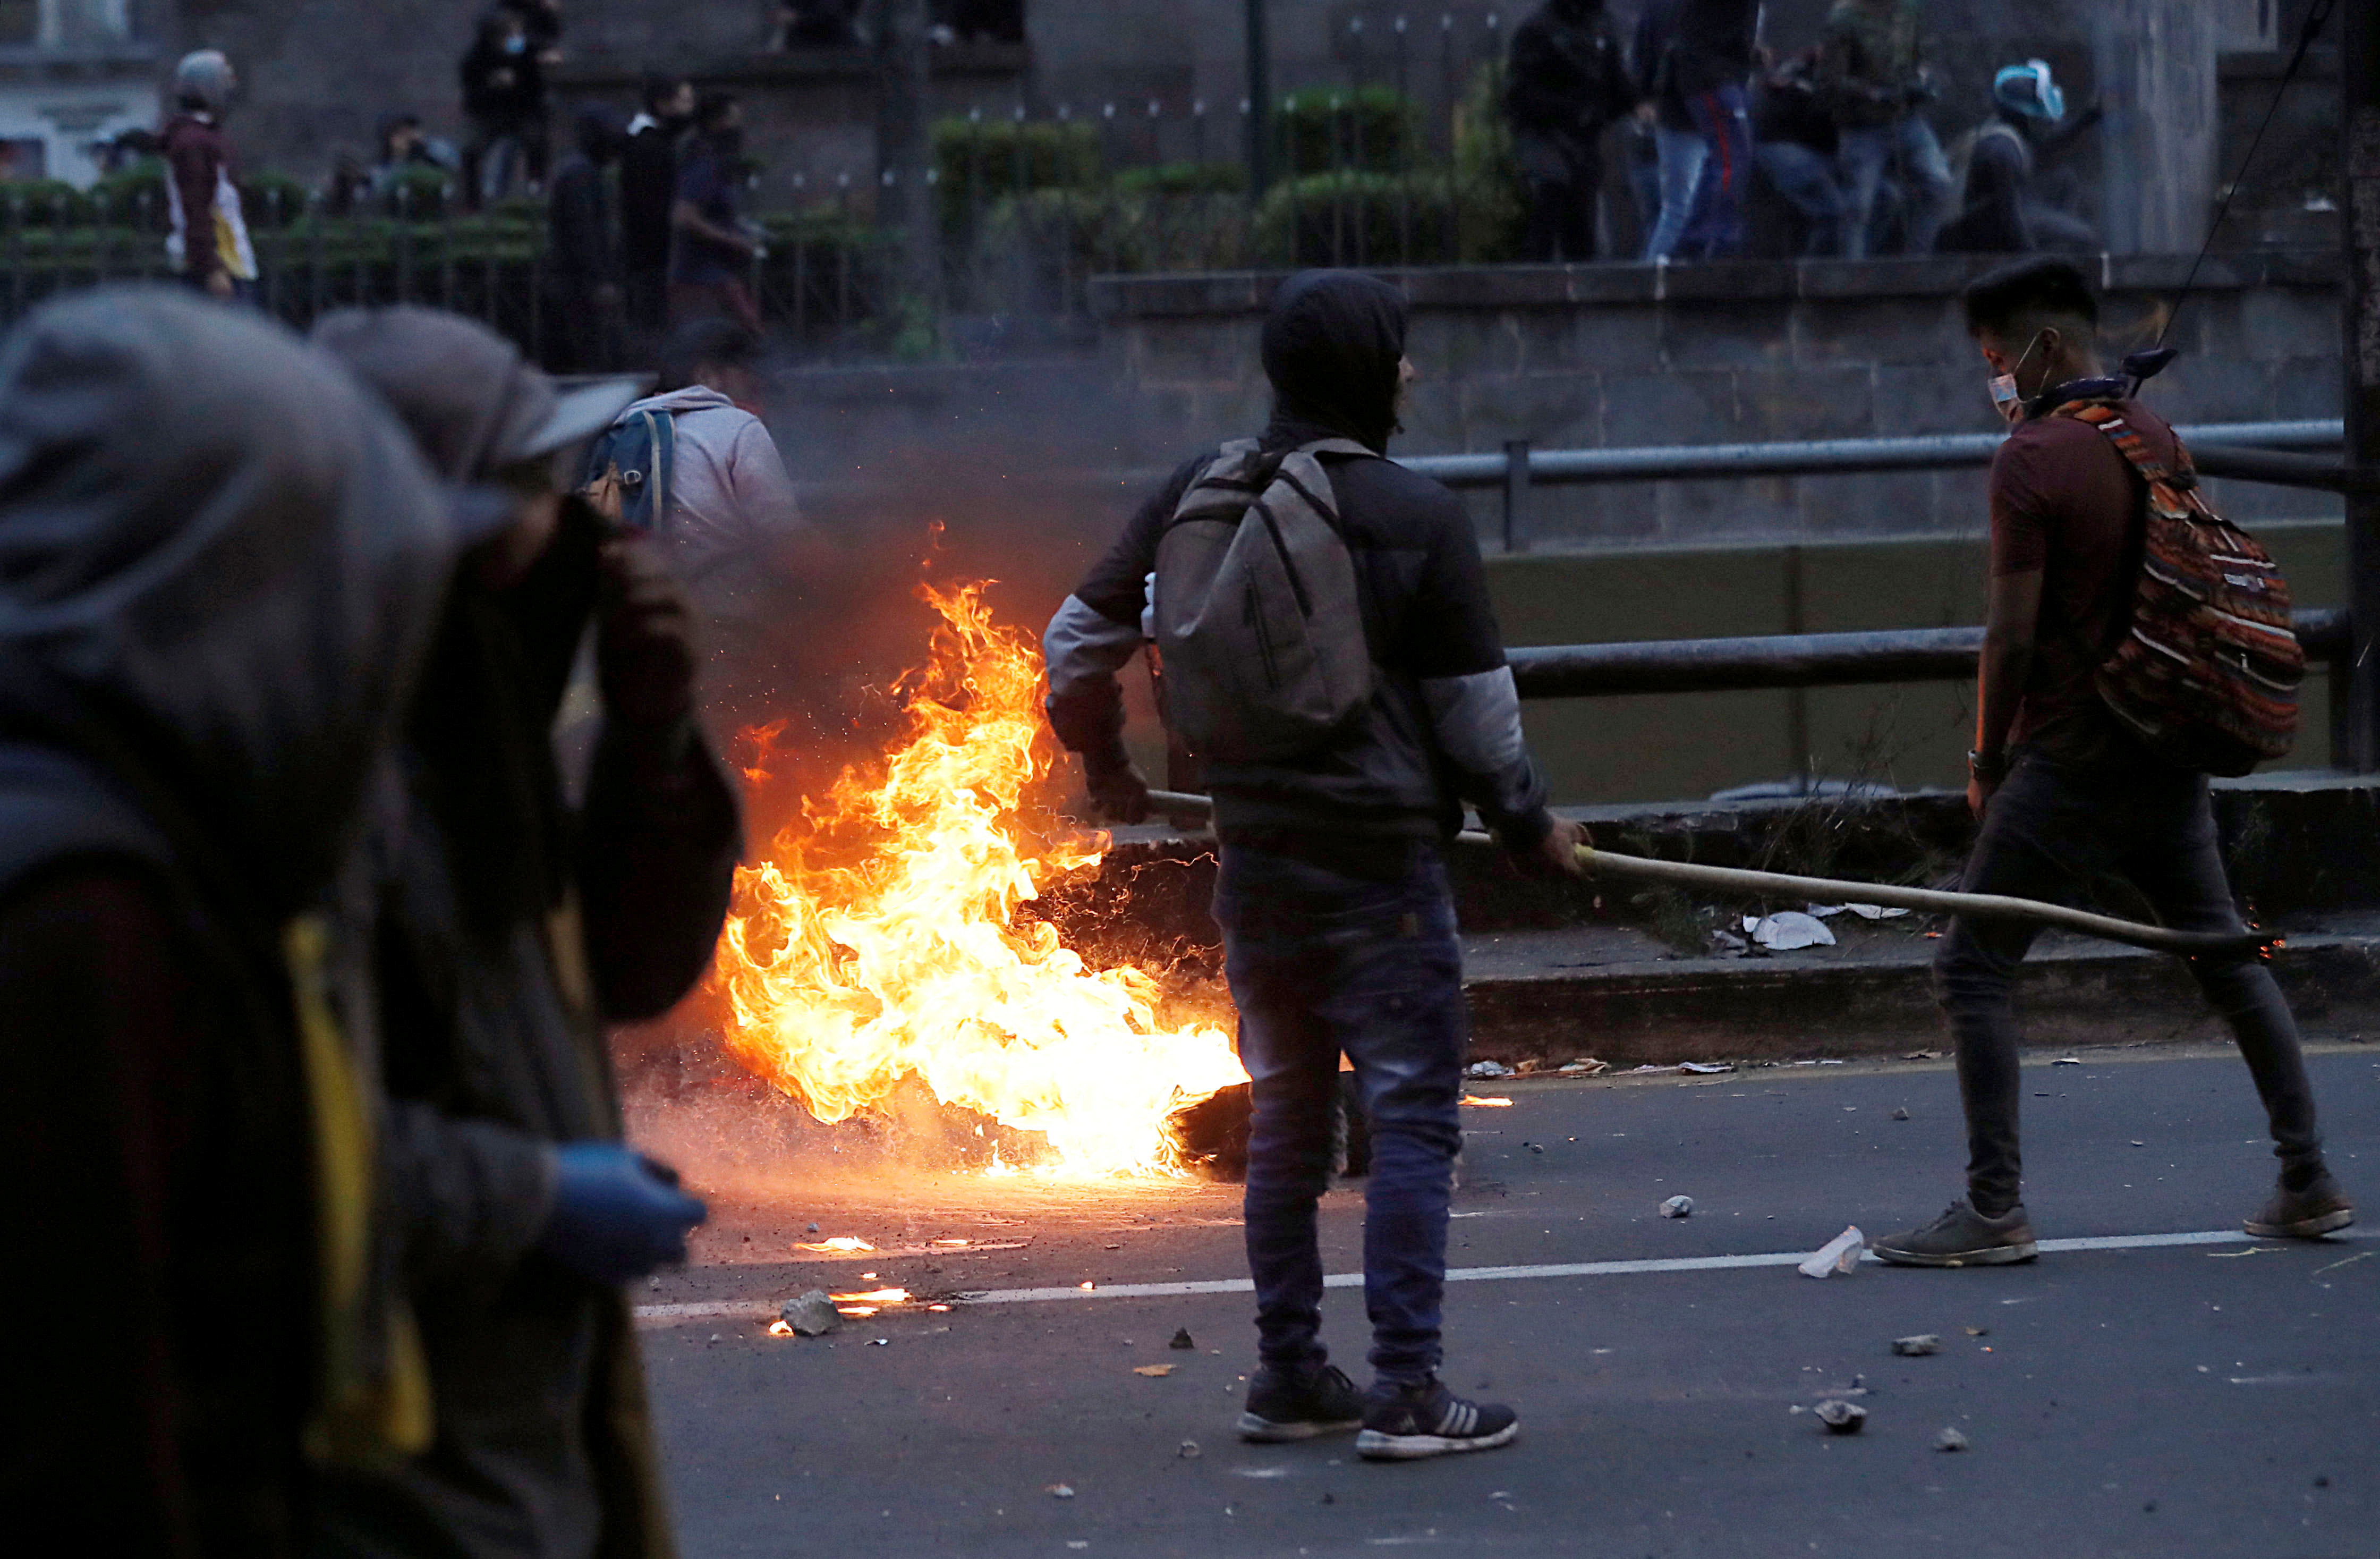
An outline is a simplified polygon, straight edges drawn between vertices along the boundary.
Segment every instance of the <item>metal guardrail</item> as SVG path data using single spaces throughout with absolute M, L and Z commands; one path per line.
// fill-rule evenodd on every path
M 1706 692 L 1959 680 L 1973 677 L 1985 636 L 1982 627 L 1942 628 L 1629 642 L 1511 649 L 1507 653 L 1522 697 L 1533 699 L 1588 697 L 1649 693 Z M 2338 664 L 2350 655 L 2348 615 L 2339 609 L 2298 612 L 2295 626 L 2310 659 Z
M 1400 464 L 1453 488 L 1492 488 L 1507 483 L 1515 454 L 1525 460 L 1529 484 L 1543 485 L 1660 480 L 1844 474 L 1987 466 L 2007 435 L 1996 432 L 1864 439 L 1535 451 L 1525 441 L 1512 441 L 1502 453 L 1401 457 Z M 2201 444 L 2281 450 L 2338 448 L 2344 436 L 2341 420 L 2184 425 L 2175 430 L 2197 452 Z
M 1730 445 L 1641 446 L 1603 449 L 1533 450 L 1525 440 L 1508 441 L 1500 453 L 1405 457 L 1399 463 L 1456 490 L 1502 488 L 1505 550 L 1524 551 L 1530 543 L 1526 498 L 1533 486 L 1671 480 L 1710 480 L 1965 469 L 1987 466 L 2007 436 L 1995 432 Z M 2361 489 L 2374 474 L 2344 470 L 2335 463 L 2268 452 L 2337 449 L 2344 439 L 2344 423 L 2338 419 L 2287 421 L 2196 424 L 2176 428 L 2206 475 L 2338 492 Z

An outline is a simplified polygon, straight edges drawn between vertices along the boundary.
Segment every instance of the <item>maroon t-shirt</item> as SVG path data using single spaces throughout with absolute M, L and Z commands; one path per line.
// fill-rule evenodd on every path
M 2105 432 L 2073 418 L 2042 416 L 2020 424 L 1996 456 L 1990 480 L 1991 572 L 1995 579 L 2038 569 L 2046 575 L 2034 658 L 2010 741 L 2061 756 L 2098 755 L 2119 729 L 2095 693 L 2094 673 L 2119 644 L 2131 621 L 2144 529 L 2144 485 Z M 2120 410 L 2155 457 L 2169 465 L 2178 459 L 2178 444 L 2167 421 L 2129 400 Z

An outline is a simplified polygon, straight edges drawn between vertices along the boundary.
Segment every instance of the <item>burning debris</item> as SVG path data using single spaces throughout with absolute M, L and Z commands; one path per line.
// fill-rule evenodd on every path
M 1167 1124 L 1171 1115 L 1245 1078 L 1221 1029 L 1177 1022 L 1157 978 L 1140 968 L 1093 968 L 1047 923 L 1018 913 L 1054 883 L 1098 866 L 1105 840 L 1070 828 L 1048 805 L 1056 750 L 1043 729 L 1039 655 L 1025 635 L 993 623 L 980 585 L 921 592 L 942 618 L 925 665 L 904 677 L 909 737 L 880 762 L 849 770 L 772 844 L 761 864 L 738 871 L 736 907 L 722 938 L 717 975 L 731 1012 L 725 1041 L 737 1058 L 830 1124 L 886 1108 L 909 1078 L 920 1081 L 939 1105 L 970 1108 L 1007 1129 L 1042 1134 L 1047 1161 L 1022 1166 L 991 1149 L 990 1173 L 1033 1168 L 1093 1175 L 1178 1172 L 1184 1165 Z

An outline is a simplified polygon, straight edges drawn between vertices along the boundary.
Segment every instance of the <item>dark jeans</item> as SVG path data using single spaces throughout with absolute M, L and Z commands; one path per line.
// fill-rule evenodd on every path
M 1374 1339 L 1369 1360 L 1382 1380 L 1409 1382 L 1433 1375 L 1440 1359 L 1440 1320 L 1452 1167 L 1461 1144 L 1458 1101 L 1468 1028 L 1454 916 L 1444 864 L 1433 847 L 1416 845 L 1403 871 L 1384 882 L 1272 851 L 1225 844 L 1214 907 L 1225 932 L 1228 980 L 1240 1014 L 1240 1054 L 1251 1078 L 1253 1109 L 1245 1199 L 1245 1239 L 1257 1297 L 1260 1359 L 1287 1373 L 1318 1370 L 1327 1356 L 1318 1336 L 1324 1274 L 1317 1242 L 1316 1206 L 1329 1181 L 1339 1055 L 1351 1060 L 1370 1121 L 1372 1148 L 1365 1236 L 1366 1302 Z
M 2093 879 L 2111 874 L 2129 880 L 2145 896 L 2164 924 L 2181 930 L 2234 931 L 2241 928 L 2224 871 L 2205 777 L 2159 767 L 2069 765 L 2026 752 L 1994 798 L 1961 883 L 1963 891 L 2077 903 Z M 2014 976 L 2038 930 L 2022 923 L 1973 921 L 1955 919 L 1936 962 L 1937 987 L 1953 1031 L 1970 1141 L 1969 1192 L 1978 1210 L 1995 1216 L 2021 1198 L 2019 1032 L 2010 1000 Z M 2231 1028 L 2265 1109 L 2286 1176 L 2300 1184 L 2321 1166 L 2320 1145 L 2295 1022 L 2265 963 L 2252 956 L 2228 960 L 2192 958 L 2188 966 L 2215 1009 Z
M 1522 259 L 1537 263 L 1592 262 L 1598 256 L 1597 234 L 1602 167 L 1599 147 L 1593 141 L 1581 142 L 1555 137 L 1516 131 L 1514 140 L 1528 206 L 1522 245 Z

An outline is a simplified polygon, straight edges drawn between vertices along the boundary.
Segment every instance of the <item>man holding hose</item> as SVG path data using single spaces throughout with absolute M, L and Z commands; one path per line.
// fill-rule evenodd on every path
M 1509 1443 L 1518 1430 L 1512 1408 L 1458 1399 L 1438 1381 L 1447 1228 L 1467 1024 L 1455 920 L 1441 850 L 1469 801 L 1517 859 L 1575 874 L 1585 829 L 1554 818 L 1524 742 L 1516 691 L 1489 604 L 1472 526 L 1453 494 L 1383 457 L 1413 367 L 1403 357 L 1407 307 L 1395 287 L 1353 272 L 1305 272 L 1281 286 L 1263 332 L 1263 361 L 1276 396 L 1272 420 L 1259 439 L 1191 459 L 1140 511 L 1051 623 L 1046 639 L 1053 728 L 1084 760 L 1093 801 L 1118 822 L 1146 816 L 1148 792 L 1124 754 L 1117 673 L 1142 643 L 1144 616 L 1181 611 L 1172 536 L 1188 523 L 1281 527 L 1304 515 L 1342 579 L 1353 579 L 1341 634 L 1314 627 L 1320 649 L 1371 669 L 1368 689 L 1343 720 L 1292 756 L 1246 762 L 1203 751 L 1222 859 L 1216 900 L 1253 1101 L 1245 1223 L 1257 1298 L 1260 1360 L 1239 1427 L 1245 1439 L 1276 1443 L 1358 1429 L 1361 1455 L 1406 1460 Z M 1367 1397 L 1330 1364 L 1318 1336 L 1323 1283 L 1315 1213 L 1329 1174 L 1336 1074 L 1342 1051 L 1354 1066 L 1372 1126 L 1364 1265 L 1376 1382 Z M 1178 725 L 1187 698 L 1229 722 L 1218 687 L 1193 687 L 1189 661 L 1168 649 L 1167 686 Z M 1317 586 L 1310 554 L 1299 601 Z
M 2095 351 L 2097 306 L 2082 274 L 2067 261 L 2044 259 L 2010 265 L 1975 282 L 1964 298 L 1968 326 L 1993 374 L 1992 396 L 2015 428 L 1995 459 L 1991 479 L 1991 575 L 1969 799 L 1983 825 L 1961 886 L 1969 893 L 2070 900 L 2095 875 L 2119 874 L 2138 887 L 2166 925 L 2192 932 L 2242 931 L 2221 859 L 2206 775 L 2162 759 L 2115 715 L 2100 691 L 2099 668 L 2132 630 L 2145 528 L 2144 485 L 2117 445 L 2091 422 L 2058 411 L 2082 402 L 2108 403 L 2165 469 L 2177 466 L 2178 442 L 2166 421 L 2130 398 L 2127 382 L 2105 377 Z M 1871 1247 L 1882 1261 L 1912 1266 L 1989 1265 L 2033 1260 L 2038 1249 L 2021 1198 L 2019 1038 L 2010 991 L 2037 925 L 1962 915 L 1953 920 L 1937 962 L 1937 982 L 1953 1033 L 1971 1149 L 1968 1194 L 1929 1224 Z M 2244 1226 L 2257 1236 L 2314 1237 L 2352 1223 L 2352 1210 L 2325 1165 L 2295 1021 L 2266 965 L 2249 953 L 2192 957 L 2190 970 L 2233 1033 L 2265 1106 L 2282 1168 L 2275 1192 Z

